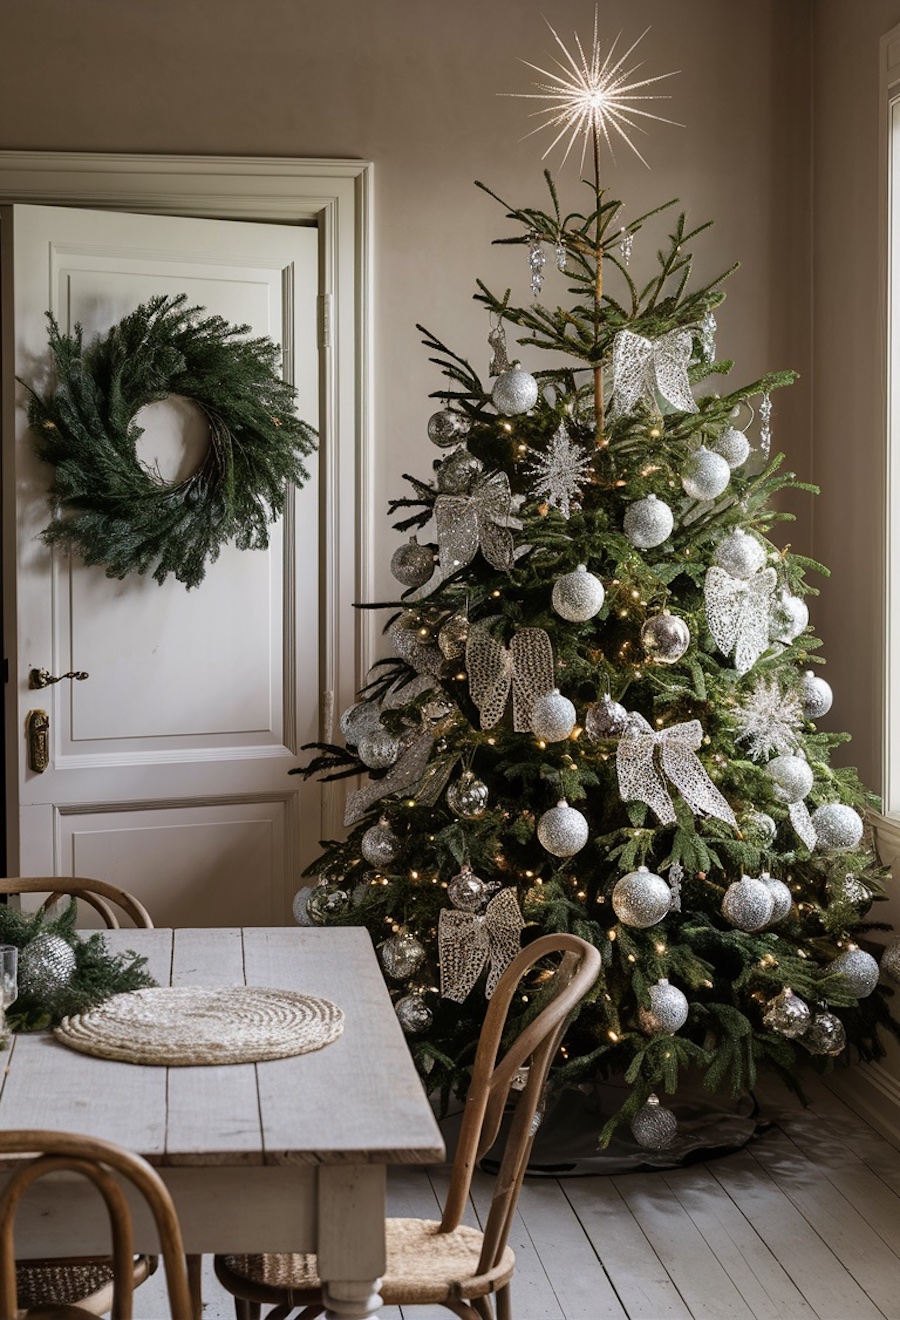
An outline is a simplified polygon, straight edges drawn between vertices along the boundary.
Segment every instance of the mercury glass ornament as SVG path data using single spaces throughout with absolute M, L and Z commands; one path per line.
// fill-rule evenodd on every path
M 716 438 L 711 447 L 713 451 L 725 459 L 729 466 L 733 470 L 743 465 L 749 455 L 750 449 L 750 444 L 744 432 L 730 425 Z
M 765 766 L 766 773 L 773 782 L 774 792 L 777 799 L 786 803 L 795 803 L 801 801 L 811 790 L 814 780 L 813 772 L 805 758 L 792 754 L 781 754 L 771 759 Z
M 641 1029 L 646 1035 L 673 1035 L 686 1023 L 689 1009 L 688 1001 L 684 993 L 665 978 L 661 978 L 649 989 L 650 1003 L 649 1010 L 641 1008 L 638 1015 Z
M 459 873 L 452 878 L 447 887 L 447 895 L 453 905 L 463 911 L 473 912 L 479 910 L 487 897 L 488 887 L 484 880 L 477 876 L 469 865 L 465 865 Z
M 770 638 L 788 645 L 804 632 L 809 622 L 809 612 L 805 602 L 802 598 L 783 590 L 774 597 L 770 618 Z
M 318 886 L 309 897 L 307 903 L 307 912 L 309 917 L 314 924 L 324 924 L 330 919 L 341 915 L 347 910 L 350 901 L 348 893 L 340 888 L 329 888 L 325 886 Z
M 637 928 L 647 928 L 656 924 L 670 911 L 672 891 L 664 879 L 641 865 L 637 870 L 627 874 L 617 881 L 612 894 L 612 903 L 617 919 L 625 925 Z
M 518 362 L 514 362 L 510 368 L 499 375 L 494 383 L 491 396 L 493 404 L 500 414 L 510 416 L 523 414 L 529 411 L 537 401 L 539 393 L 537 381 L 532 375 L 521 368 Z
M 381 947 L 380 954 L 382 965 L 388 976 L 397 981 L 408 980 L 418 970 L 426 956 L 425 948 L 414 935 L 407 931 L 401 931 L 391 936 Z
M 747 815 L 744 828 L 754 840 L 759 842 L 762 847 L 767 847 L 774 841 L 777 831 L 776 821 L 768 814 L 757 810 L 752 810 Z
M 340 717 L 339 725 L 343 736 L 348 744 L 355 746 L 361 737 L 370 732 L 376 727 L 380 725 L 380 711 L 378 705 L 373 702 L 361 701 L 347 708 Z
M 430 1009 L 421 996 L 411 992 L 397 1000 L 395 1004 L 395 1011 L 404 1033 L 410 1036 L 421 1034 L 431 1026 L 433 1015 Z
M 586 565 L 580 563 L 574 572 L 564 575 L 555 581 L 552 592 L 552 606 L 555 612 L 568 622 L 584 622 L 595 616 L 603 606 L 605 595 L 604 587 L 598 578 L 587 570 Z
M 484 815 L 487 809 L 489 793 L 487 786 L 470 770 L 464 770 L 458 779 L 446 789 L 446 800 L 453 813 L 461 819 L 474 820 Z
M 802 1039 L 802 1043 L 812 1054 L 836 1056 L 842 1053 L 847 1043 L 846 1032 L 842 1022 L 836 1015 L 829 1011 L 816 1014 Z
M 740 880 L 729 885 L 722 902 L 722 911 L 728 923 L 748 933 L 758 931 L 768 925 L 772 918 L 774 903 L 773 896 L 768 887 L 762 880 L 744 876 Z
M 731 470 L 727 461 L 721 455 L 702 446 L 687 458 L 681 478 L 682 485 L 686 493 L 692 498 L 699 501 L 708 501 L 716 498 L 724 492 L 730 481 Z
M 583 848 L 587 842 L 589 833 L 588 822 L 582 813 L 561 800 L 555 807 L 542 814 L 537 823 L 537 834 L 539 842 L 552 855 L 563 857 L 572 856 Z
M 532 731 L 540 739 L 546 742 L 557 742 L 568 738 L 574 728 L 576 720 L 576 709 L 572 702 L 555 688 L 536 699 L 532 707 L 531 722 Z
M 434 570 L 434 553 L 432 547 L 418 544 L 417 538 L 413 536 L 406 545 L 400 546 L 394 551 L 390 563 L 391 574 L 403 585 L 409 587 L 421 586 L 431 578 Z
M 678 1127 L 677 1120 L 671 1110 L 661 1105 L 656 1095 L 650 1095 L 642 1108 L 637 1111 L 631 1122 L 631 1130 L 638 1144 L 646 1150 L 660 1151 L 670 1147 L 676 1138 Z
M 612 700 L 608 693 L 587 707 L 584 720 L 584 730 L 589 739 L 596 740 L 607 739 L 620 736 L 627 726 L 628 712 L 621 704 Z
M 483 469 L 483 464 L 477 457 L 462 446 L 440 463 L 436 473 L 436 482 L 438 491 L 447 494 L 465 494 Z
M 428 421 L 428 435 L 434 444 L 442 448 L 446 448 L 457 445 L 464 439 L 470 428 L 470 421 L 462 414 L 450 409 L 443 409 L 433 414 Z
M 880 962 L 880 973 L 896 984 L 900 984 L 900 939 L 887 946 L 882 955 Z
M 664 612 L 647 620 L 641 629 L 640 638 L 642 646 L 650 657 L 660 663 L 671 664 L 677 662 L 685 653 L 690 645 L 691 637 L 689 629 L 683 619 Z
M 816 834 L 816 845 L 819 849 L 842 852 L 851 850 L 859 845 L 863 832 L 863 821 L 857 811 L 852 807 L 839 803 L 828 803 L 820 806 L 811 813 L 811 821 Z
M 674 524 L 674 516 L 669 506 L 654 494 L 651 494 L 629 505 L 624 515 L 623 528 L 625 535 L 632 545 L 640 549 L 652 548 L 661 545 L 671 534 Z
M 357 746 L 357 753 L 361 761 L 370 769 L 383 769 L 393 765 L 399 755 L 400 739 L 391 733 L 382 725 L 361 737 Z
M 777 995 L 768 1001 L 763 1019 L 765 1025 L 787 1038 L 792 1039 L 802 1036 L 810 1026 L 811 1016 L 808 1005 L 787 986 Z
M 766 562 L 766 551 L 759 540 L 738 527 L 721 541 L 714 552 L 714 561 L 734 578 L 747 579 L 764 567 Z
M 452 615 L 440 629 L 438 635 L 438 647 L 445 658 L 452 659 L 459 657 L 464 653 L 469 631 L 469 621 L 466 615 L 462 614 Z
M 770 876 L 768 872 L 763 872 L 759 878 L 767 887 L 773 899 L 773 907 L 769 924 L 774 925 L 784 919 L 789 913 L 793 905 L 793 898 L 789 886 L 779 879 Z
M 71 945 L 61 936 L 47 931 L 38 935 L 18 952 L 18 994 L 38 999 L 49 998 L 72 983 L 76 969 L 76 954 Z
M 875 958 L 863 950 L 852 946 L 840 954 L 824 969 L 830 973 L 838 973 L 841 977 L 847 993 L 858 999 L 864 998 L 871 994 L 878 982 L 879 976 L 879 965 Z
M 366 830 L 362 837 L 360 848 L 363 857 L 370 865 L 381 868 L 387 866 L 396 859 L 401 847 L 400 841 L 391 829 L 386 819 L 382 819 L 377 823 Z
M 872 894 L 868 887 L 851 874 L 847 874 L 840 886 L 838 897 L 843 901 L 860 907 L 871 904 Z
M 817 719 L 825 715 L 831 708 L 833 701 L 833 694 L 831 686 L 827 681 L 808 670 L 804 672 L 798 686 L 798 694 L 804 714 L 807 719 Z

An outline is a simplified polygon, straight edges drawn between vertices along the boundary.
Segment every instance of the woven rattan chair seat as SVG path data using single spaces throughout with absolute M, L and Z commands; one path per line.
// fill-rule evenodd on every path
M 379 1291 L 385 1306 L 401 1304 L 439 1304 L 445 1301 L 487 1294 L 511 1279 L 515 1263 L 514 1252 L 507 1246 L 497 1269 L 474 1284 L 483 1241 L 481 1231 L 464 1225 L 449 1233 L 439 1233 L 439 1222 L 414 1219 L 386 1219 L 386 1271 Z M 233 1272 L 256 1283 L 301 1293 L 318 1291 L 321 1286 L 317 1273 L 315 1256 L 298 1254 L 226 1256 L 224 1265 Z
M 104 1309 L 109 1309 L 105 1291 L 111 1288 L 114 1276 L 111 1259 L 47 1260 L 19 1261 L 15 1265 L 19 1305 L 23 1310 L 52 1305 L 76 1305 L 94 1298 L 105 1303 Z M 144 1281 L 156 1268 L 156 1259 L 143 1256 L 136 1259 L 134 1277 L 135 1286 Z

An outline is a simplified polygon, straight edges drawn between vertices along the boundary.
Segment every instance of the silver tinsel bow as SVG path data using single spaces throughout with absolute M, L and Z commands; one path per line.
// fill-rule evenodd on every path
M 480 476 L 468 494 L 457 495 L 439 494 L 435 501 L 434 510 L 441 576 L 446 578 L 470 563 L 479 549 L 490 564 L 498 570 L 507 571 L 513 566 L 515 556 L 512 529 L 520 529 L 523 523 L 513 515 L 513 501 L 507 473 L 493 472 Z
M 383 778 L 373 780 L 348 796 L 345 807 L 344 826 L 351 826 L 361 819 L 374 803 L 391 794 L 408 793 L 421 782 L 429 765 L 434 741 L 432 734 L 425 730 L 420 730 L 402 752 L 398 759 Z
M 613 342 L 612 370 L 613 374 L 612 414 L 629 413 L 641 397 L 654 409 L 657 405 L 657 392 L 677 410 L 697 413 L 698 407 L 691 393 L 688 372 L 694 338 L 689 330 L 676 329 L 653 341 L 627 330 L 619 331 Z
M 706 614 L 710 631 L 719 649 L 726 655 L 734 654 L 735 669 L 740 673 L 746 673 L 769 646 L 769 623 L 771 600 L 777 581 L 774 568 L 762 568 L 748 579 L 737 579 L 715 564 L 707 572 L 705 583 Z
M 513 694 L 513 719 L 515 732 L 530 731 L 532 710 L 536 699 L 556 687 L 552 646 L 549 635 L 543 628 L 524 628 L 515 633 L 508 649 L 493 635 L 487 626 L 491 619 L 470 626 L 466 647 L 466 666 L 468 673 L 470 694 L 479 711 L 483 730 L 494 727 L 503 716 L 511 687 Z
M 504 888 L 489 902 L 483 914 L 443 908 L 439 918 L 438 943 L 442 997 L 461 1003 L 469 994 L 486 964 L 490 963 L 485 993 L 487 999 L 491 997 L 503 972 L 519 951 L 521 931 L 525 925 L 514 888 Z
M 699 721 L 694 720 L 655 731 L 639 713 L 632 711 L 625 731 L 619 740 L 617 751 L 617 769 L 620 793 L 624 801 L 641 800 L 649 806 L 663 824 L 675 823 L 676 817 L 665 779 L 669 780 L 679 791 L 694 813 L 705 813 L 736 827 L 735 815 L 725 798 L 712 782 L 696 754 L 703 741 L 703 730 Z M 660 769 L 654 763 L 658 748 Z

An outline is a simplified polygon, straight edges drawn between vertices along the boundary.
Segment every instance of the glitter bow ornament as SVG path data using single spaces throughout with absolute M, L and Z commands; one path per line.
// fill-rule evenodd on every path
M 638 401 L 644 399 L 654 411 L 657 407 L 657 393 L 677 410 L 694 413 L 699 410 L 690 390 L 688 367 L 692 356 L 693 337 L 690 331 L 677 328 L 654 341 L 627 330 L 622 330 L 614 337 L 612 358 L 613 386 L 612 410 L 614 415 L 631 412 Z
M 734 813 L 725 798 L 712 782 L 696 754 L 703 741 L 703 730 L 699 721 L 694 720 L 655 731 L 640 714 L 634 712 L 629 715 L 627 728 L 619 740 L 617 751 L 617 769 L 620 793 L 624 801 L 640 800 L 650 806 L 662 824 L 675 823 L 676 816 L 666 782 L 666 778 L 677 788 L 693 812 L 715 817 L 733 826 L 737 824 Z M 659 769 L 656 764 L 657 750 L 659 755 Z
M 382 778 L 372 780 L 361 788 L 349 794 L 345 804 L 344 825 L 349 827 L 361 820 L 370 807 L 383 798 L 392 794 L 410 793 L 421 783 L 428 769 L 434 742 L 433 734 L 426 730 L 420 730 L 408 743 L 395 763 Z
M 468 996 L 485 966 L 489 964 L 485 996 L 490 999 L 503 972 L 519 951 L 521 931 L 525 925 L 514 888 L 504 888 L 491 899 L 483 914 L 454 909 L 443 909 L 439 916 L 438 945 L 442 997 L 460 1003 Z
M 508 649 L 493 635 L 488 625 L 494 620 L 488 619 L 470 626 L 466 647 L 466 667 L 468 672 L 470 694 L 479 711 L 482 729 L 493 728 L 503 716 L 511 688 L 513 695 L 513 721 L 515 732 L 530 731 L 533 706 L 537 698 L 551 691 L 556 685 L 552 645 L 548 633 L 542 628 L 524 628 L 515 633 Z
M 469 564 L 479 549 L 490 564 L 498 570 L 507 571 L 513 566 L 515 555 L 512 529 L 520 529 L 523 524 L 513 513 L 514 503 L 507 474 L 503 472 L 492 472 L 478 478 L 469 493 L 459 495 L 441 494 L 435 499 L 434 512 L 441 578 L 446 578 Z
M 716 644 L 725 655 L 734 654 L 735 669 L 742 674 L 748 671 L 768 647 L 771 599 L 778 578 L 773 568 L 762 568 L 747 579 L 737 579 L 715 564 L 707 572 L 705 583 L 706 614 L 709 627 Z

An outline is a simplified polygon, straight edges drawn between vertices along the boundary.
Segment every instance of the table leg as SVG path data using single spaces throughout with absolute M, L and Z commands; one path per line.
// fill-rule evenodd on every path
M 328 1320 L 369 1320 L 383 1303 L 378 1290 L 385 1267 L 385 1167 L 376 1165 L 321 1165 L 318 1171 L 318 1265 Z
M 382 1299 L 378 1290 L 382 1280 L 378 1278 L 369 1282 L 333 1280 L 323 1286 L 323 1299 L 326 1305 L 325 1320 L 372 1320 L 382 1304 Z

